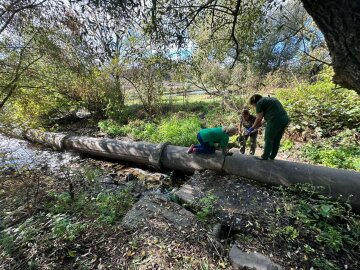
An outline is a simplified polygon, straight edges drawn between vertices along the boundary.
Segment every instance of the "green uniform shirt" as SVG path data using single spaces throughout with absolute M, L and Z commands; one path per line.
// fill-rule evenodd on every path
M 222 131 L 222 127 L 219 127 L 215 128 L 209 128 L 200 130 L 200 135 L 204 142 L 208 142 L 212 147 L 214 144 L 215 143 L 219 143 L 221 147 L 226 147 L 229 141 L 229 135 Z
M 270 97 L 262 97 L 256 104 L 256 114 L 263 113 L 264 117 L 265 120 L 269 122 L 274 121 L 281 120 L 288 121 L 288 116 L 285 110 L 280 102 L 276 98 Z

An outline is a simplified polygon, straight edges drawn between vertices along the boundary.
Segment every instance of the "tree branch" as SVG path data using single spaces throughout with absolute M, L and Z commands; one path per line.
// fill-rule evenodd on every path
M 231 37 L 235 44 L 236 55 L 235 56 L 234 60 L 231 66 L 232 69 L 235 65 L 237 59 L 240 54 L 241 51 L 239 47 L 239 43 L 236 37 L 235 31 L 236 29 L 237 20 L 239 13 L 241 2 L 241 0 L 237 0 L 236 7 L 234 11 L 233 12 L 233 16 L 234 16 L 232 28 L 231 33 Z
M 35 8 L 47 1 L 48 0 L 44 0 L 38 3 L 36 3 L 36 0 L 35 1 L 29 4 L 18 8 L 12 11 L 12 12 L 5 22 L 4 23 L 0 28 L 0 35 L 3 32 L 13 19 L 16 14 L 26 9 L 30 9 Z M 16 1 L 19 2 L 21 1 Z M 3 13 L 2 15 L 4 15 Z

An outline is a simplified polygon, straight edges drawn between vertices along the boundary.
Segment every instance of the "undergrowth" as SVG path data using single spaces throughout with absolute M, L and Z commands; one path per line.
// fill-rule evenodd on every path
M 88 252 L 84 239 L 91 236 L 96 238 L 103 230 L 107 231 L 112 228 L 117 232 L 119 221 L 132 206 L 135 201 L 131 184 L 115 190 L 105 190 L 100 185 L 100 175 L 96 169 L 84 168 L 78 171 L 64 171 L 64 176 L 56 182 L 52 178 L 35 173 L 26 172 L 18 172 L 14 176 L 2 179 L 1 190 L 7 189 L 7 193 L 1 193 L 0 201 L 6 206 L 1 213 L 0 217 L 3 222 L 0 229 L 0 268 L 5 269 L 44 269 L 39 266 L 55 269 L 61 265 L 62 269 L 67 269 L 66 263 L 70 263 L 79 269 L 89 269 L 81 268 L 82 262 L 81 256 Z M 98 230 L 100 233 L 93 233 Z
M 206 108 L 202 105 L 197 103 L 192 105 L 185 111 L 180 111 L 169 113 L 152 118 L 136 117 L 135 113 L 132 117 L 127 118 L 128 121 L 110 119 L 102 120 L 97 124 L 101 131 L 113 137 L 120 136 L 126 136 L 132 139 L 146 141 L 154 143 L 165 142 L 169 142 L 174 145 L 187 146 L 197 142 L 196 135 L 201 128 L 205 128 L 212 127 L 236 124 L 238 120 L 237 112 L 226 112 L 220 108 L 219 104 L 214 104 Z
M 273 195 L 277 199 L 273 213 L 267 213 L 263 218 L 251 217 L 243 231 L 237 237 L 246 250 L 250 250 L 255 246 L 268 246 L 273 254 L 282 261 L 288 260 L 286 267 L 291 268 L 322 270 L 359 269 L 360 265 L 358 259 L 360 255 L 360 217 L 352 211 L 350 204 L 333 199 L 323 195 L 323 188 L 313 186 L 309 184 L 297 184 L 293 186 L 276 188 Z
M 303 156 L 307 159 L 314 163 L 324 165 L 329 167 L 346 169 L 350 169 L 360 171 L 360 147 L 358 139 L 359 135 L 359 132 L 355 130 L 345 130 L 329 138 L 326 138 L 320 141 L 311 142 L 305 145 L 302 149 Z
M 283 204 L 282 209 L 279 209 L 279 215 L 286 217 L 290 223 L 276 231 L 274 237 L 279 237 L 286 241 L 288 248 L 293 251 L 300 250 L 305 254 L 308 261 L 313 263 L 313 267 L 328 270 L 348 268 L 349 269 L 358 269 L 360 266 L 357 258 L 360 254 L 360 217 L 353 213 L 349 204 L 330 199 L 321 194 L 323 188 L 313 186 L 309 184 L 299 184 L 289 188 L 280 188 L 278 192 L 279 197 Z M 331 257 L 335 254 L 347 254 L 347 256 L 343 256 L 343 261 L 334 261 Z
M 303 131 L 307 129 L 314 131 L 315 129 L 325 137 L 330 136 L 333 131 L 341 130 L 345 127 L 351 129 L 358 128 L 360 120 L 360 96 L 354 91 L 341 88 L 336 88 L 334 84 L 331 80 L 334 71 L 325 68 L 318 77 L 318 81 L 313 84 L 300 84 L 290 89 L 277 89 L 276 96 L 283 104 L 291 119 L 292 126 L 296 127 L 299 131 Z
M 136 140 L 142 140 L 155 143 L 167 141 L 175 145 L 189 145 L 196 142 L 196 135 L 201 127 L 201 121 L 198 116 L 192 115 L 187 116 L 179 113 L 160 120 L 155 119 L 151 121 L 141 120 L 133 120 L 126 125 L 120 124 L 112 120 L 105 120 L 100 122 L 99 126 L 102 131 L 112 136 L 127 136 Z
M 205 196 L 200 199 L 196 204 L 198 210 L 196 213 L 197 218 L 202 222 L 205 223 L 209 224 L 214 216 L 215 210 L 215 203 L 220 199 L 211 192 L 208 192 Z

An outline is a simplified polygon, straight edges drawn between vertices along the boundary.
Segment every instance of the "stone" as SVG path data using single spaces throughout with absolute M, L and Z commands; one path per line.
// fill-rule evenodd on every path
M 196 186 L 193 186 L 188 184 L 184 184 L 179 190 L 175 192 L 175 194 L 179 199 L 179 200 L 188 204 L 192 204 L 195 201 L 197 193 L 198 193 L 197 190 Z
M 167 227 L 170 227 L 182 231 L 182 230 L 191 229 L 197 226 L 197 220 L 195 215 L 183 208 L 179 205 L 169 200 L 165 197 L 161 195 L 153 194 L 145 196 L 133 206 L 133 207 L 125 216 L 122 221 L 122 225 L 127 228 L 132 229 L 137 229 L 141 228 L 145 226 L 149 227 L 154 226 L 158 226 L 160 223 Z
M 193 176 L 174 193 L 180 202 L 184 203 L 196 211 L 197 203 L 209 194 L 215 195 L 217 199 L 214 203 L 214 217 L 217 222 L 229 228 L 233 231 L 243 230 L 247 223 L 249 213 L 260 218 L 265 218 L 269 213 L 273 213 L 274 209 L 269 193 L 265 193 L 267 190 L 236 176 L 233 176 L 217 174 L 211 171 L 205 171 L 197 176 Z
M 211 234 L 216 238 L 214 239 L 219 239 L 217 240 L 221 239 L 222 233 L 222 227 L 221 223 L 216 223 L 213 227 Z
M 125 180 L 127 182 L 134 180 L 136 178 L 132 173 L 128 173 L 125 177 L 124 181 Z
M 282 270 L 282 269 L 279 265 L 275 264 L 267 257 L 259 253 L 253 253 L 255 252 L 247 253 L 242 251 L 235 245 L 233 245 L 230 251 L 229 257 L 233 267 L 237 270 Z
M 101 183 L 106 184 L 117 184 L 115 183 L 113 178 L 109 176 L 107 176 L 103 178 L 101 182 Z

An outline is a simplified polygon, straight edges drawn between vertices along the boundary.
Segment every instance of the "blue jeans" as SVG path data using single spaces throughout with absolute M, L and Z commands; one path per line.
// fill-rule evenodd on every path
M 215 153 L 215 146 L 210 146 L 209 142 L 204 142 L 199 132 L 197 135 L 197 138 L 200 143 L 199 145 L 195 145 L 194 147 L 195 149 L 195 153 L 204 154 L 210 154 Z

